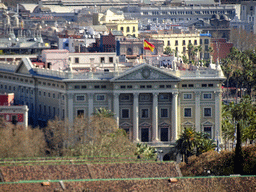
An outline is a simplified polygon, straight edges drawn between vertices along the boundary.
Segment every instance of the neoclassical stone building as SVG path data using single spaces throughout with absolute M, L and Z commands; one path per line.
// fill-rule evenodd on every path
M 0 63 L 0 90 L 3 92 L 11 92 L 15 93 L 15 100 L 16 104 L 25 104 L 29 106 L 29 111 L 30 123 L 42 125 L 56 116 L 60 118 L 67 118 L 71 123 L 76 116 L 82 115 L 89 118 L 95 110 L 99 108 L 104 107 L 114 112 L 118 123 L 120 127 L 126 130 L 131 140 L 135 142 L 147 142 L 153 145 L 168 145 L 175 142 L 185 127 L 194 127 L 198 131 L 208 132 L 212 138 L 221 140 L 221 88 L 222 82 L 225 78 L 219 66 L 213 69 L 209 68 L 201 68 L 194 70 L 179 70 L 175 63 L 172 68 L 159 68 L 146 64 L 140 64 L 121 72 L 116 69 L 112 72 L 107 71 L 95 73 L 90 72 L 78 73 L 48 70 L 50 69 L 40 69 L 33 66 L 28 58 L 23 58 L 18 65 Z

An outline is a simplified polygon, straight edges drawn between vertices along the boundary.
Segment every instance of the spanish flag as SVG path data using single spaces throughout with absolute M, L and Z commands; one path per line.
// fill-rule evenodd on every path
M 144 41 L 144 49 L 147 50 L 151 50 L 153 53 L 155 46 L 154 45 L 145 40 Z

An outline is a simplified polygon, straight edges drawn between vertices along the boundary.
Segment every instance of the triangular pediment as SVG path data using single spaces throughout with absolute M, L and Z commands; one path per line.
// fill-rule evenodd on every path
M 158 125 L 161 127 L 169 127 L 171 125 L 165 122 L 163 122 Z
M 138 126 L 143 127 L 150 127 L 151 125 L 151 124 L 147 122 L 143 122 Z
M 127 122 L 122 122 L 124 123 L 120 124 L 120 127 L 131 127 L 133 125 L 131 123 Z
M 147 64 L 140 64 L 142 65 L 138 65 L 128 70 L 121 75 L 112 79 L 111 81 L 180 81 L 180 79 L 166 72 L 161 69 L 157 68 Z
M 34 74 L 33 67 L 33 66 L 29 58 L 23 58 L 20 62 L 15 71 L 15 73 L 30 74 Z
M 203 122 L 202 125 L 205 126 L 209 126 L 214 125 L 214 123 L 210 121 L 206 120 L 208 121 Z
M 194 127 L 194 123 L 190 122 L 191 121 L 187 121 L 181 124 L 184 126 L 189 126 Z

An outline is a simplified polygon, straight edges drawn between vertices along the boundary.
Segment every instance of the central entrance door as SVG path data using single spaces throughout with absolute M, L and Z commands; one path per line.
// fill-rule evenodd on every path
M 169 133 L 168 128 L 161 128 L 161 141 L 165 141 L 164 142 L 166 141 L 167 143 L 168 139 L 168 135 Z

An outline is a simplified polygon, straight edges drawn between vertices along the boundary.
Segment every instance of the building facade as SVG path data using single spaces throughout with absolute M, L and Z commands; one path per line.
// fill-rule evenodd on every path
M 5 94 L 0 94 L 0 117 L 4 119 L 6 123 L 11 123 L 16 125 L 20 125 L 27 129 L 28 126 L 28 112 L 29 110 L 27 106 L 25 105 L 14 105 L 14 94 L 12 93 L 3 93 Z M 0 87 L 3 87 L 3 85 L 0 85 Z
M 208 132 L 211 138 L 221 140 L 221 85 L 225 78 L 219 66 L 213 69 L 208 68 L 193 70 L 179 70 L 174 63 L 172 68 L 162 69 L 146 64 L 141 64 L 133 67 L 122 72 L 117 71 L 109 72 L 95 73 L 89 72 L 74 74 L 70 71 L 65 72 L 46 69 L 40 69 L 35 67 L 31 64 L 30 60 L 25 58 L 17 65 L 13 65 L 0 63 L 0 71 L 1 91 L 10 92 L 15 92 L 15 104 L 25 104 L 29 106 L 30 124 L 45 126 L 48 120 L 52 119 L 56 116 L 63 119 L 68 119 L 70 123 L 78 116 L 90 117 L 96 110 L 103 107 L 114 112 L 118 125 L 126 131 L 133 142 L 146 142 L 152 145 L 164 145 L 168 146 L 176 141 L 185 127 L 193 127 L 198 131 Z
M 155 22 L 162 23 L 167 21 L 174 23 L 191 21 L 192 20 L 200 20 L 198 19 L 210 20 L 214 14 L 224 14 L 228 16 L 228 18 L 232 19 L 235 17 L 237 8 L 235 5 L 206 6 L 196 5 L 192 6 L 186 5 L 188 6 L 154 6 L 156 7 L 150 6 L 130 6 L 123 8 L 124 14 L 126 18 L 135 18 L 139 20 L 141 22 L 147 23 L 148 22 Z
M 198 58 L 200 55 L 200 58 L 209 59 L 210 57 L 208 50 L 210 45 L 211 37 L 209 34 L 200 34 L 200 33 L 196 31 L 188 32 L 184 32 L 176 33 L 172 31 L 174 30 L 161 30 L 163 31 L 159 31 L 156 33 L 144 33 L 140 34 L 140 37 L 143 38 L 153 39 L 165 42 L 164 43 L 163 50 L 167 47 L 170 47 L 176 55 L 180 57 L 188 54 L 188 45 L 191 44 L 196 47 L 200 45 L 202 49 L 200 53 L 198 51 Z
M 94 13 L 93 18 L 93 24 L 96 25 L 106 25 L 110 32 L 112 30 L 122 31 L 124 36 L 129 36 L 138 37 L 138 20 L 134 19 L 125 19 L 123 12 L 115 9 L 108 9 L 104 14 L 100 13 Z

